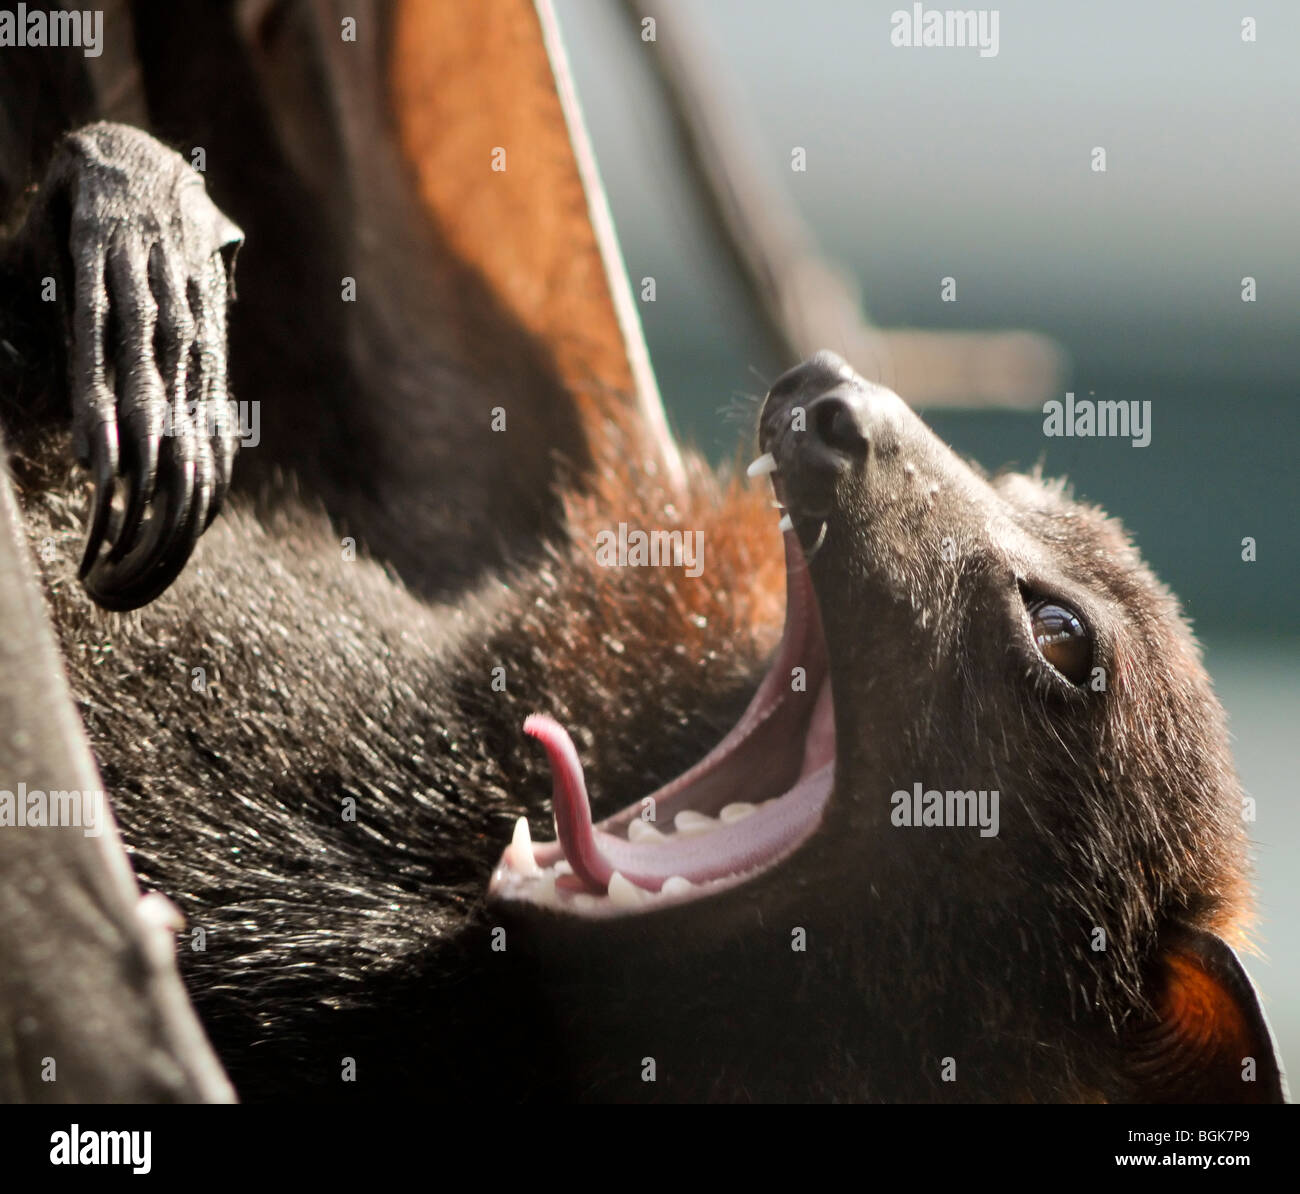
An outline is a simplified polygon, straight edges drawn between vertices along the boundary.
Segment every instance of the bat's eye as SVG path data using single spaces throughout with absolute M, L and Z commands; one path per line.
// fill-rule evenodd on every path
M 1078 614 L 1068 607 L 1050 600 L 1036 600 L 1027 606 L 1034 641 L 1042 657 L 1067 679 L 1076 684 L 1082 684 L 1088 679 L 1092 658 L 1092 643 L 1090 634 Z

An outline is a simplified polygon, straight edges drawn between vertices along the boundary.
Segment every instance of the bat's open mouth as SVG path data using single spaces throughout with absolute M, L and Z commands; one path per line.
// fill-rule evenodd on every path
M 825 640 L 806 561 L 795 532 L 786 529 L 787 609 L 783 636 L 772 665 L 740 721 L 705 758 L 671 782 L 599 823 L 592 822 L 581 763 L 567 731 L 544 714 L 529 717 L 524 728 L 546 748 L 551 766 L 557 842 L 531 842 L 526 821 L 521 818 L 493 876 L 489 891 L 491 898 L 523 901 L 581 915 L 619 915 L 710 895 L 750 879 L 792 852 L 816 830 L 832 787 L 835 753 L 834 717 Z

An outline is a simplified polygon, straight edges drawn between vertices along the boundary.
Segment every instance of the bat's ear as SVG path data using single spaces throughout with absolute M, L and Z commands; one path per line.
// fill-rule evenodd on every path
M 1134 1084 L 1136 1101 L 1155 1103 L 1285 1103 L 1288 1099 L 1281 1061 L 1256 988 L 1233 949 L 1213 933 L 1179 925 L 1165 936 L 1160 962 L 1158 985 L 1152 1001 L 1155 1015 L 1132 1032 L 1126 1051 L 1126 1071 Z
M 458 258 L 474 267 L 509 314 L 547 348 L 579 412 L 594 459 L 609 462 L 611 447 L 623 463 L 645 462 L 667 482 L 681 488 L 681 462 L 667 427 L 609 212 L 569 72 L 551 0 L 494 0 L 489 4 L 404 0 L 394 9 L 389 71 L 393 108 L 403 155 L 414 168 L 420 201 Z

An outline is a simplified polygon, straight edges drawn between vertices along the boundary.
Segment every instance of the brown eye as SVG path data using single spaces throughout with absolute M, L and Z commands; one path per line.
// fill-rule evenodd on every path
M 1082 684 L 1088 677 L 1092 659 L 1092 644 L 1088 631 L 1076 613 L 1067 607 L 1048 601 L 1040 601 L 1029 605 L 1028 610 L 1034 639 L 1042 657 L 1067 679 L 1076 684 Z

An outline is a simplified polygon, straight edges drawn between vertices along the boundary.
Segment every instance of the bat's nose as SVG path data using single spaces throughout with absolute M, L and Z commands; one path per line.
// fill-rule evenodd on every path
M 779 462 L 798 464 L 816 469 L 836 470 L 866 457 L 871 445 L 871 427 L 874 413 L 871 388 L 840 356 L 823 350 L 784 374 L 770 388 L 761 416 L 760 437 L 763 450 L 774 452 Z

